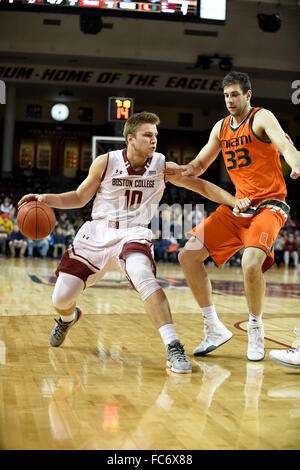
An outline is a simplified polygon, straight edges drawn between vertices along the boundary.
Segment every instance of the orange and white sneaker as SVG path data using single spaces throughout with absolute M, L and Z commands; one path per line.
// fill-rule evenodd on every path
M 167 365 L 173 372 L 180 373 L 192 373 L 192 364 L 187 358 L 185 354 L 183 346 L 178 340 L 175 340 L 168 344 L 166 348 L 167 358 Z

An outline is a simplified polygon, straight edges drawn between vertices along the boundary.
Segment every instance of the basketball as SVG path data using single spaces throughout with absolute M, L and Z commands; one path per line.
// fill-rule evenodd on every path
M 18 212 L 17 219 L 17 223 L 20 230 L 26 237 L 33 240 L 37 240 L 42 239 L 48 236 L 53 230 L 55 226 L 56 222 L 56 218 L 54 212 L 51 207 L 50 207 L 44 203 L 39 202 L 35 200 L 23 204 L 20 208 Z

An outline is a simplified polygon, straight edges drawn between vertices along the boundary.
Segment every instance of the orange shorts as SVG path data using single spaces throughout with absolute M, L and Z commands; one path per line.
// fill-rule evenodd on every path
M 274 242 L 281 228 L 286 221 L 284 215 L 278 212 L 274 212 L 267 208 L 263 208 L 251 217 L 235 216 L 232 211 L 228 206 L 220 205 L 215 212 L 197 226 L 193 228 L 189 234 L 198 238 L 208 250 L 211 257 L 218 267 L 222 265 L 238 251 L 243 248 L 250 247 L 256 247 L 261 249 L 266 253 L 267 257 L 263 264 L 262 269 L 263 272 L 270 268 L 274 261 Z

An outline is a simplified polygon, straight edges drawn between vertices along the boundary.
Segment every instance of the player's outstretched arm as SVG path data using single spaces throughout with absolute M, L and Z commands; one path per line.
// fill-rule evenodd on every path
M 211 164 L 217 157 L 221 149 L 221 143 L 219 139 L 219 135 L 222 121 L 218 121 L 213 128 L 210 135 L 209 139 L 207 143 L 201 150 L 195 159 L 194 159 L 186 165 L 182 165 L 172 166 L 167 164 L 167 166 L 164 172 L 166 176 L 175 176 L 179 175 L 186 176 L 198 176 L 202 175 Z M 174 163 L 172 162 L 166 162 L 169 163 Z
M 229 206 L 235 208 L 241 212 L 245 210 L 249 207 L 251 203 L 250 199 L 246 198 L 242 200 L 237 199 L 227 191 L 212 183 L 208 181 L 192 176 L 182 176 L 177 174 L 176 176 L 168 176 L 165 180 L 177 186 L 185 188 L 198 193 L 202 195 L 208 199 L 212 201 L 220 204 L 224 204 Z M 171 166 L 175 167 L 177 165 L 172 162 L 168 162 L 166 166 Z
M 86 205 L 94 195 L 98 189 L 101 183 L 101 178 L 105 170 L 107 163 L 107 154 L 104 154 L 95 159 L 90 168 L 87 178 L 80 184 L 76 190 L 58 194 L 28 194 L 22 197 L 18 203 L 19 208 L 23 203 L 35 200 L 45 203 L 52 207 L 60 209 L 65 209 L 80 208 Z
M 300 152 L 297 151 L 288 135 L 284 132 L 279 123 L 276 117 L 269 111 L 264 109 L 259 112 L 255 118 L 256 122 L 255 125 L 264 130 L 267 135 L 272 142 L 277 148 L 288 164 L 291 168 L 290 178 L 295 179 L 300 177 Z

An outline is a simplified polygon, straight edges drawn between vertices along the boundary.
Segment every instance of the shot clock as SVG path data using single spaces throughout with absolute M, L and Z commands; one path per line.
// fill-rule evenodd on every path
M 133 99 L 124 97 L 109 97 L 108 112 L 108 119 L 111 123 L 112 121 L 117 122 L 122 122 L 126 121 L 130 118 L 133 113 Z

